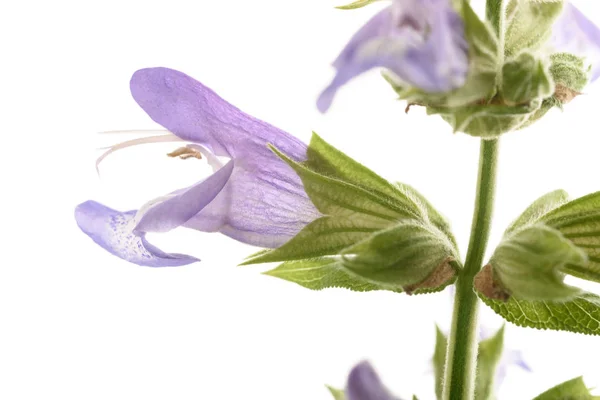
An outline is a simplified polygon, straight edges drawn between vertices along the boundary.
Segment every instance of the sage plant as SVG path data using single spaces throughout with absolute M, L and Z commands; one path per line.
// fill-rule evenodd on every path
M 179 266 L 199 261 L 193 256 L 165 253 L 145 240 L 146 232 L 165 232 L 180 227 L 225 234 L 235 240 L 264 248 L 243 261 L 245 265 L 270 262 L 282 263 L 266 274 L 316 290 L 339 286 L 358 292 L 385 290 L 411 295 L 433 293 L 453 285 L 454 309 L 448 334 L 438 329 L 433 361 L 437 398 L 455 400 L 492 399 L 509 363 L 528 368 L 517 353 L 503 350 L 504 328 L 481 339 L 477 313 L 482 302 L 510 323 L 525 327 L 600 335 L 600 296 L 564 283 L 566 274 L 600 283 L 600 191 L 572 201 L 562 189 L 543 195 L 512 221 L 490 259 L 484 259 L 492 218 L 500 136 L 530 126 L 555 107 L 564 108 L 600 76 L 600 30 L 580 11 L 565 0 L 486 0 L 485 15 L 478 15 L 467 0 L 393 0 L 353 35 L 333 64 L 337 74 L 318 98 L 317 107 L 324 113 L 332 105 L 337 89 L 364 72 L 377 67 L 403 103 L 424 107 L 429 115 L 441 117 L 455 131 L 481 141 L 471 236 L 466 257 L 461 257 L 449 223 L 412 185 L 389 182 L 314 134 L 308 145 L 276 127 L 245 114 L 199 82 L 181 72 L 166 68 L 149 68 L 135 72 L 131 80 L 131 94 L 147 115 L 166 129 L 166 134 L 118 143 L 98 160 L 117 150 L 146 143 L 173 142 L 180 146 L 171 156 L 205 158 L 215 172 L 195 184 L 150 201 L 136 210 L 121 212 L 90 200 L 76 207 L 75 218 L 82 231 L 110 253 L 132 263 L 152 267 Z M 353 367 L 344 389 L 328 388 L 336 400 L 396 400 L 366 360 Z M 542 393 L 537 399 L 594 399 L 581 378 L 574 378 Z M 339 8 L 356 9 L 379 0 L 361 0 Z

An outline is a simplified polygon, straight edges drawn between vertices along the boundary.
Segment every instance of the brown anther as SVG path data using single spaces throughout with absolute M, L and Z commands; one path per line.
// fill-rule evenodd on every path
M 187 159 L 192 158 L 202 159 L 202 155 L 199 151 L 192 148 L 186 147 L 181 147 L 167 154 L 167 156 L 172 157 L 178 157 L 183 160 Z

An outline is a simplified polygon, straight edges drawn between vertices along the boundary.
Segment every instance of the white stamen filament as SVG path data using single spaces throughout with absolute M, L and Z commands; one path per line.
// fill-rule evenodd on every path
M 184 140 L 171 133 L 165 134 L 167 135 L 153 136 L 134 139 L 119 143 L 108 148 L 108 150 L 99 157 L 96 162 L 96 169 L 99 173 L 99 164 L 109 155 L 116 151 L 126 148 L 145 144 L 156 143 L 179 142 L 184 141 Z
M 116 151 L 135 146 L 153 143 L 186 142 L 167 130 L 124 130 L 122 131 L 114 131 L 98 132 L 101 134 L 120 134 L 135 135 L 146 134 L 154 135 L 134 139 L 119 143 L 103 149 L 109 149 L 99 157 L 96 162 L 96 169 L 99 174 L 99 165 L 106 157 Z M 206 158 L 208 164 L 215 172 L 223 167 L 224 163 L 216 156 L 202 145 L 194 144 L 187 144 L 185 147 L 197 152 Z M 154 206 L 176 195 L 184 189 L 180 189 L 168 194 L 151 200 L 141 206 L 132 220 L 132 226 L 136 226 L 147 211 Z
M 98 134 L 102 134 L 103 135 L 107 134 L 111 135 L 113 134 L 128 135 L 156 135 L 160 134 L 171 133 L 167 130 L 163 129 L 159 129 L 155 130 L 122 130 L 106 131 L 98 132 Z

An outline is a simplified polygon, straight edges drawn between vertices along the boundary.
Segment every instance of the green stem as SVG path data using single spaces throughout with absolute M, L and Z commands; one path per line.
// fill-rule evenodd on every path
M 448 400 L 473 400 L 475 386 L 476 361 L 478 348 L 477 333 L 478 307 L 479 301 L 473 287 L 474 277 L 482 266 L 490 230 L 492 217 L 497 167 L 498 140 L 481 140 L 477 190 L 470 239 L 465 265 L 457 280 L 453 316 L 446 357 L 443 399 Z

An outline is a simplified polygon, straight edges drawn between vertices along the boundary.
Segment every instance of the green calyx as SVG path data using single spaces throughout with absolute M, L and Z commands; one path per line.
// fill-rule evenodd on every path
M 454 132 L 462 132 L 473 136 L 492 139 L 506 133 L 525 128 L 541 118 L 553 107 L 561 107 L 580 94 L 587 83 L 589 70 L 581 59 L 567 53 L 547 53 L 547 48 L 552 26 L 563 9 L 563 0 L 531 1 L 511 0 L 506 2 L 487 1 L 486 21 L 481 21 L 465 0 L 460 4 L 465 27 L 465 36 L 469 45 L 470 69 L 464 86 L 451 92 L 440 94 L 426 93 L 414 88 L 400 86 L 389 73 L 383 75 L 402 100 L 407 101 L 409 105 L 425 106 L 429 115 L 438 115 L 450 125 Z
M 447 222 L 420 193 L 408 185 L 388 182 L 330 145 L 314 134 L 307 152 L 307 160 L 301 163 L 293 161 L 273 147 L 274 152 L 293 168 L 301 179 L 308 196 L 323 216 L 309 224 L 293 238 L 279 248 L 258 253 L 246 260 L 244 264 L 284 262 L 266 274 L 288 280 L 314 290 L 330 287 L 341 287 L 357 291 L 382 290 L 403 291 L 409 294 L 438 291 L 453 282 L 460 267 L 457 247 Z

